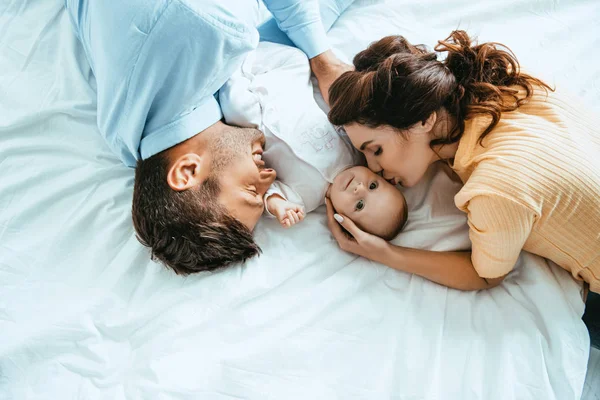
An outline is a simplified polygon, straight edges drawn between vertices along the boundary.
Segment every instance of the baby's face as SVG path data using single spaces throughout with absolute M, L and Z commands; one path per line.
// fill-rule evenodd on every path
M 361 229 L 381 237 L 387 232 L 393 230 L 392 225 L 396 223 L 396 219 L 389 217 L 404 211 L 405 203 L 404 196 L 397 188 L 367 168 L 360 166 L 355 166 L 344 171 L 336 176 L 330 188 L 329 196 L 336 211 L 347 216 Z

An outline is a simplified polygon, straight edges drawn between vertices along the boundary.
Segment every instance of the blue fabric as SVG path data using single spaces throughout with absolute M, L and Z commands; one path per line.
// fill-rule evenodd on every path
M 292 46 L 296 45 L 304 50 L 310 58 L 326 50 L 320 51 L 312 56 L 299 43 L 295 43 L 297 35 L 287 35 L 283 32 L 275 18 L 271 18 L 260 25 L 258 29 L 260 36 L 260 41 L 267 41 Z M 320 16 L 322 25 L 325 32 L 329 31 L 339 17 L 355 0 L 321 0 L 319 3 Z M 289 38 L 293 36 L 294 42 Z M 270 10 L 274 15 L 274 11 Z
M 222 115 L 215 94 L 242 62 L 246 54 L 257 46 L 259 37 L 256 27 L 259 15 L 257 0 L 126 0 L 118 1 L 66 0 L 66 7 L 96 78 L 98 102 L 98 127 L 110 146 L 126 165 L 133 167 L 138 159 L 149 157 L 190 138 L 221 119 Z M 265 0 L 265 4 L 274 15 L 280 28 L 310 57 L 318 55 L 329 47 L 321 21 L 317 1 L 297 0 Z

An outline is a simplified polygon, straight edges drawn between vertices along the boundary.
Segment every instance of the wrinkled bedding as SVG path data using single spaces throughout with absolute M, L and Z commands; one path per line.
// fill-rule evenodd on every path
M 150 260 L 149 252 L 137 242 L 131 222 L 132 170 L 123 166 L 102 140 L 96 128 L 95 81 L 59 0 L 11 0 L 0 3 L 0 399 L 411 399 L 580 399 L 589 351 L 589 337 L 581 318 L 584 308 L 580 284 L 561 268 L 539 257 L 523 252 L 516 267 L 501 286 L 485 292 L 458 292 L 340 251 L 327 229 L 323 207 L 293 229 L 283 230 L 275 220 L 262 219 L 255 234 L 264 253 L 243 266 L 182 278 Z M 371 41 L 396 32 L 431 46 L 457 27 L 509 45 L 529 71 L 582 97 L 591 107 L 600 108 L 599 34 L 600 4 L 590 1 L 513 0 L 508 2 L 372 1 L 360 1 L 344 14 L 329 34 L 336 53 L 348 60 Z M 427 180 L 405 192 L 410 209 L 410 222 L 394 243 L 433 250 L 467 250 L 469 243 L 465 216 L 453 206 L 453 194 L 461 187 L 442 165 L 430 169 Z

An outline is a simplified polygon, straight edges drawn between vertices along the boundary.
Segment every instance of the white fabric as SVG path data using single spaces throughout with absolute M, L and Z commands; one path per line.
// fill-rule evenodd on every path
M 328 187 L 338 173 L 354 165 L 364 163 L 362 156 L 353 147 L 347 138 L 340 136 L 329 122 L 326 115 L 314 99 L 309 62 L 305 54 L 296 48 L 273 43 L 261 42 L 258 47 L 245 61 L 219 92 L 219 98 L 225 119 L 230 124 L 248 127 L 257 127 L 265 133 L 266 146 L 263 158 L 268 166 L 277 170 L 277 179 L 289 187 L 285 189 L 277 184 L 267 192 L 266 198 L 276 192 L 284 197 L 284 192 L 289 191 L 293 198 L 287 200 L 303 205 L 308 213 L 324 204 L 324 198 Z
M 81 49 L 73 35 L 60 0 L 0 2 L 0 399 L 395 399 L 576 400 L 581 394 L 589 348 L 588 332 L 580 319 L 583 309 L 579 285 L 561 268 L 524 252 L 517 267 L 500 287 L 482 292 L 464 294 L 341 252 L 326 228 L 323 207 L 293 229 L 285 230 L 275 221 L 261 220 L 255 235 L 263 250 L 262 257 L 218 273 L 180 278 L 149 259 L 149 253 L 135 239 L 130 213 L 133 173 L 112 154 L 97 131 L 94 80 Z M 407 0 L 383 5 L 363 0 L 346 13 L 329 35 L 337 50 L 346 57 L 386 33 L 400 33 L 429 44 L 459 26 L 511 45 L 528 69 L 570 88 L 596 107 L 600 104 L 600 87 L 597 22 L 600 4 L 593 2 L 557 2 L 549 0 L 516 0 L 503 3 Z M 435 250 L 468 248 L 468 236 L 464 216 L 451 202 L 459 186 L 441 170 L 431 170 L 429 180 L 405 192 L 412 217 L 397 243 Z

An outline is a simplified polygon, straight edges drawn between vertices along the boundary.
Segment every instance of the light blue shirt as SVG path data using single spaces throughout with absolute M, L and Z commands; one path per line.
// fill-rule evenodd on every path
M 246 54 L 258 46 L 259 36 L 256 26 L 259 21 L 259 8 L 256 0 L 66 0 L 66 5 L 77 35 L 81 42 L 96 79 L 97 91 L 98 126 L 109 145 L 127 166 L 133 167 L 140 158 L 145 159 L 192 137 L 221 119 L 222 115 L 215 94 L 242 62 Z M 317 1 L 299 0 L 264 0 L 265 4 L 289 38 L 311 58 L 325 51 L 329 48 Z M 320 10 L 335 8 L 334 16 L 328 16 L 328 28 L 352 0 L 327 0 L 328 6 Z

